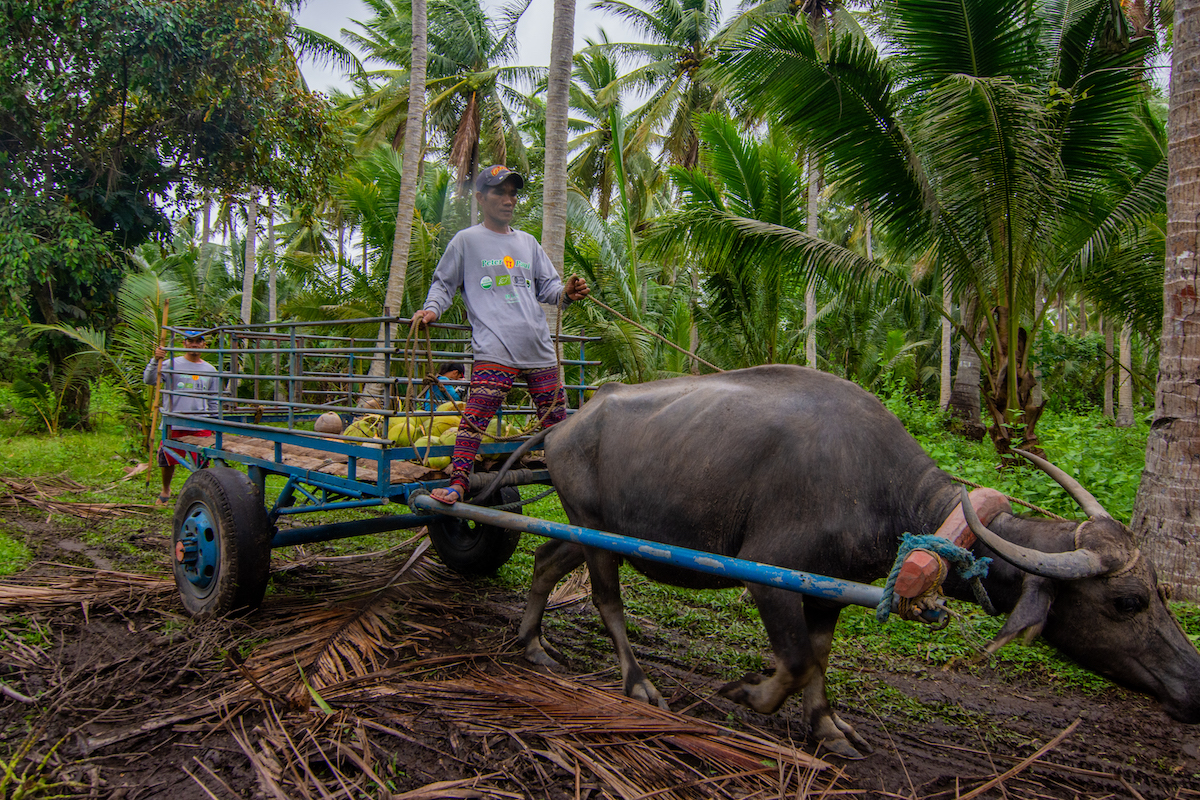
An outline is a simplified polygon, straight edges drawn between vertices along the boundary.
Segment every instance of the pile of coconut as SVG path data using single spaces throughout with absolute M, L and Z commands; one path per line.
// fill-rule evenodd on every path
M 464 402 L 450 401 L 437 406 L 433 415 L 425 414 L 391 418 L 388 428 L 387 438 L 395 445 L 403 447 L 412 446 L 418 453 L 412 461 L 434 469 L 442 470 L 449 466 L 452 456 L 429 456 L 428 450 L 436 446 L 454 446 L 459 430 Z M 382 415 L 372 414 L 358 418 L 343 430 L 340 416 L 335 412 L 326 412 L 314 422 L 314 431 L 323 434 L 338 434 L 367 438 L 376 438 Z M 502 425 L 494 417 L 482 438 L 483 443 L 495 442 L 497 437 L 511 437 L 520 435 L 521 431 L 507 422 Z

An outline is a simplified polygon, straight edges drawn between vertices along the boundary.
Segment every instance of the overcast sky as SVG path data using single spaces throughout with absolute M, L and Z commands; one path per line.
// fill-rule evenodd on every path
M 367 21 L 369 12 L 361 0 L 309 0 L 296 17 L 298 25 L 316 30 L 340 42 L 345 43 L 341 36 L 341 29 L 361 30 L 352 20 Z M 553 0 L 533 0 L 518 26 L 519 52 L 517 63 L 527 66 L 548 66 L 553 18 Z M 590 9 L 590 0 L 577 0 L 575 27 L 575 50 L 582 48 L 585 38 L 596 38 L 602 26 L 607 30 L 611 41 L 630 41 L 638 39 L 622 21 Z M 302 70 L 311 88 L 321 90 L 336 86 L 348 91 L 350 87 L 339 73 L 308 63 L 302 63 Z M 484 0 L 485 7 L 497 9 L 503 4 L 500 0 Z

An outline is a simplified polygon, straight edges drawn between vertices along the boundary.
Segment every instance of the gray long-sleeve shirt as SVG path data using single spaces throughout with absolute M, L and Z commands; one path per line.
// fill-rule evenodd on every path
M 162 372 L 165 379 L 162 394 L 162 412 L 167 413 L 200 414 L 216 416 L 218 412 L 219 379 L 214 366 L 206 361 L 192 362 L 183 355 L 162 362 Z M 148 385 L 156 384 L 160 378 L 155 362 L 151 360 L 144 369 L 143 380 Z
M 451 304 L 457 291 L 462 291 L 472 331 L 472 348 L 476 359 L 524 369 L 555 366 L 557 358 L 545 315 L 539 303 L 557 305 L 564 290 L 562 282 L 538 241 L 530 234 L 517 230 L 505 234 L 495 233 L 481 224 L 463 230 L 454 236 L 436 269 L 423 308 L 442 315 Z

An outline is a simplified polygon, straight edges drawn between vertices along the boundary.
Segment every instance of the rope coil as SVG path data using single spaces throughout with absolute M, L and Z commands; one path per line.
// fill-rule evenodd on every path
M 927 550 L 941 557 L 956 567 L 960 577 L 969 582 L 976 600 L 986 613 L 993 616 L 997 613 L 980 580 L 987 575 L 992 559 L 987 557 L 976 558 L 973 553 L 940 536 L 903 533 L 898 553 L 884 588 L 884 593 L 876 609 L 876 620 L 885 623 L 892 612 L 895 584 L 904 560 L 915 550 Z M 911 619 L 909 614 L 922 607 L 936 594 L 946 573 L 942 571 L 927 594 L 913 599 L 898 609 L 904 618 Z

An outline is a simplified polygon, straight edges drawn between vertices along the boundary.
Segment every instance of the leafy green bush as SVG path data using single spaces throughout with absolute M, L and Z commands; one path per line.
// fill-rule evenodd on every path
M 1039 421 L 1038 431 L 1048 459 L 1081 482 L 1115 518 L 1128 522 L 1144 465 L 1144 455 L 1149 426 L 1144 420 L 1122 430 L 1095 409 L 1083 413 L 1048 409 Z M 942 469 L 957 477 L 991 487 L 1066 517 L 1078 517 L 1078 508 L 1053 480 L 1030 464 L 1001 471 L 999 458 L 990 442 L 972 442 L 945 430 L 946 414 L 931 402 L 897 393 L 883 399 L 884 403 L 899 419 Z
M 1043 390 L 1048 408 L 1063 410 L 1097 408 L 1103 404 L 1103 384 L 1105 368 L 1104 337 L 1098 331 L 1081 336 L 1061 333 L 1044 329 L 1036 338 L 1033 358 L 1041 366 Z

